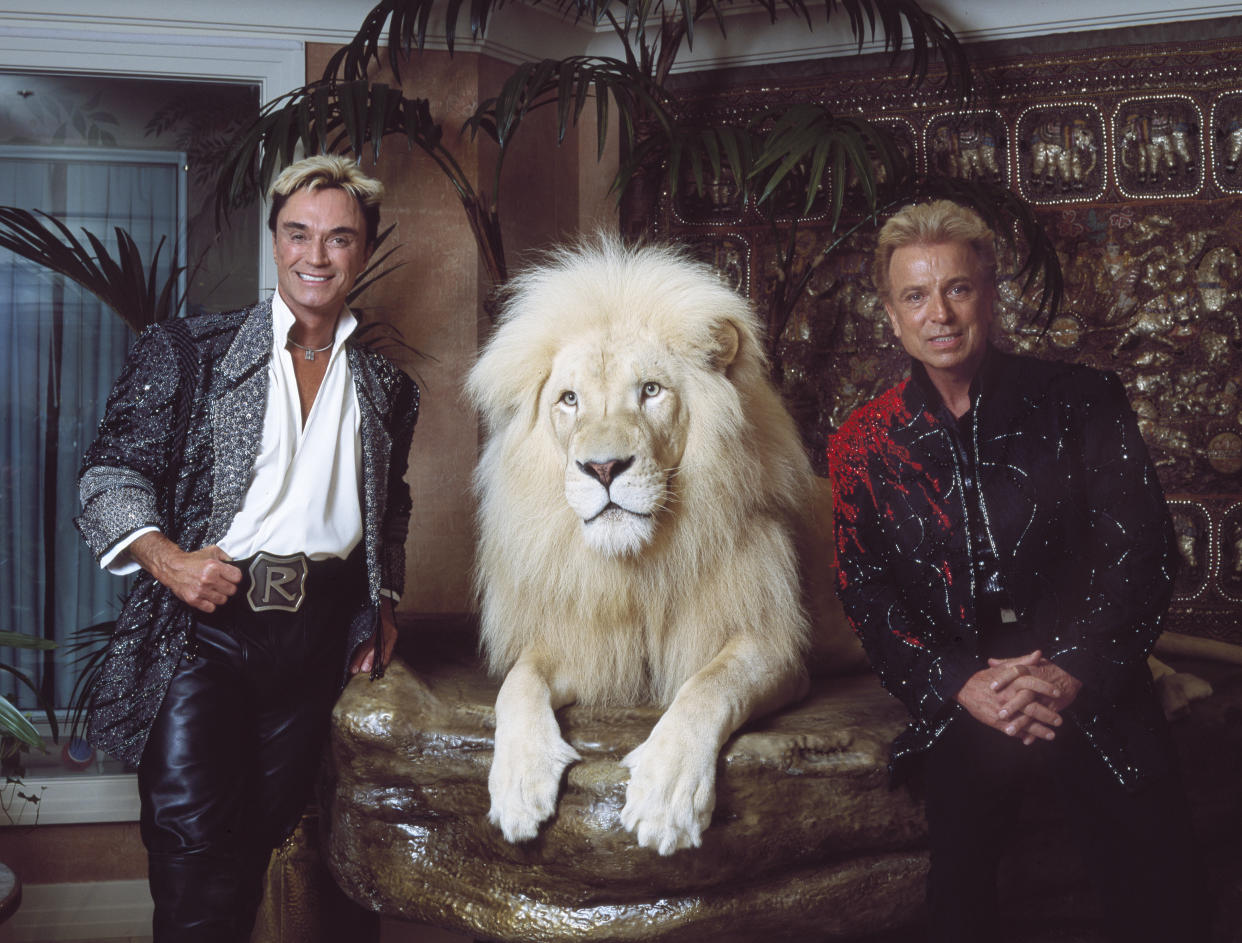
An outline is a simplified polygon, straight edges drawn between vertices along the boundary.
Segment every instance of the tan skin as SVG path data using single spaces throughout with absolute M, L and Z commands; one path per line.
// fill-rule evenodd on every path
M 357 201 L 343 190 L 322 188 L 315 190 L 299 190 L 289 197 L 279 212 L 273 240 L 273 251 L 278 271 L 278 291 L 295 318 L 289 340 L 317 349 L 331 343 L 348 293 L 370 256 L 364 217 Z M 154 531 L 135 540 L 127 549 L 135 561 L 189 606 L 209 614 L 237 592 L 243 574 L 217 545 L 186 553 L 164 535 Z M 307 362 L 301 350 L 290 346 L 291 360 L 297 384 L 303 424 L 312 408 L 329 363 L 329 350 Z M 384 599 L 380 605 L 381 667 L 389 663 L 397 637 L 392 600 Z M 374 636 L 356 649 L 350 663 L 350 673 L 369 672 L 374 667 Z
M 894 251 L 889 264 L 889 287 L 883 302 L 896 336 L 910 355 L 924 364 L 930 380 L 953 415 L 960 418 L 970 409 L 969 387 L 983 361 L 994 314 L 994 287 L 972 246 L 965 242 L 906 245 Z M 1063 714 L 1081 691 L 1081 682 L 1035 651 L 1012 659 L 989 659 L 989 667 L 974 674 L 954 697 L 975 719 L 1029 746 L 1039 740 L 1052 741 L 1063 722 Z

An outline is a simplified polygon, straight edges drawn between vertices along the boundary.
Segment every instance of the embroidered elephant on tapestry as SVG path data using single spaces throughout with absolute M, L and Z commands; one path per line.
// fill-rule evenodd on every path
M 1173 179 L 1179 173 L 1188 176 L 1194 173 L 1197 165 L 1189 125 L 1184 121 L 1176 119 L 1169 113 L 1156 110 L 1149 115 L 1129 114 L 1123 124 L 1119 148 L 1122 167 L 1136 173 L 1139 184 L 1156 184 Z
M 1054 119 L 1042 123 L 1032 135 L 1030 172 L 1032 185 L 1063 190 L 1082 190 L 1099 162 L 1095 134 L 1080 121 L 1064 122 Z

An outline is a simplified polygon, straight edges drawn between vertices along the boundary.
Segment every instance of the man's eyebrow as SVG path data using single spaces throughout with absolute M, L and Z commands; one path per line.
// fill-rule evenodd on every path
M 281 223 L 281 228 L 288 230 L 306 231 L 310 228 L 308 224 L 291 220 L 286 220 Z M 329 230 L 328 235 L 345 234 L 358 235 L 359 231 L 355 227 L 349 226 L 340 226 Z

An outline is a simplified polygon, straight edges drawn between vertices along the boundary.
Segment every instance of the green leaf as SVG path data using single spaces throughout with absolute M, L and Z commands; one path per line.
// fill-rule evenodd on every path
M 58 726 L 55 714 L 51 707 L 44 699 L 39 689 L 28 675 L 13 666 L 0 662 L 0 671 L 6 672 L 12 675 L 26 688 L 32 692 L 38 704 L 38 708 L 44 713 L 54 738 L 58 736 Z
M 811 163 L 809 169 L 806 187 L 806 198 L 802 212 L 804 216 L 810 215 L 815 199 L 823 182 L 823 178 L 828 159 L 832 150 L 826 142 L 821 142 L 814 149 Z M 839 166 L 834 166 L 833 173 L 833 183 L 835 187 L 839 181 L 840 174 Z M 834 219 L 833 228 L 836 228 Z
M 0 735 L 10 736 L 22 743 L 45 752 L 47 748 L 37 730 L 24 714 L 11 704 L 4 696 L 0 695 Z
M 825 5 L 826 19 L 830 20 L 833 12 L 840 6 L 844 7 L 859 51 L 866 40 L 877 38 L 877 32 L 885 50 L 891 53 L 894 60 L 907 48 L 911 56 L 908 77 L 911 84 L 920 85 L 925 82 L 933 54 L 939 56 L 945 65 L 947 87 L 961 101 L 968 102 L 973 94 L 973 77 L 965 50 L 951 29 L 938 17 L 926 11 L 914 0 L 830 0 Z M 801 0 L 784 0 L 787 7 L 799 13 L 803 8 Z
M 700 139 L 714 178 L 719 179 L 722 173 L 720 146 L 716 135 L 710 130 L 704 130 L 701 135 Z
M 26 634 L 8 631 L 0 631 L 0 647 L 9 647 L 38 650 L 51 650 L 58 647 L 57 643 L 52 640 Z
M 597 138 L 597 160 L 603 157 L 607 147 L 608 101 L 608 95 L 598 82 L 595 98 L 596 106 Z M 588 83 L 582 83 L 582 88 L 589 88 Z
M 844 201 L 844 191 L 846 174 L 845 169 L 846 156 L 848 152 L 846 147 L 835 147 L 832 152 L 833 163 L 831 176 L 832 188 L 831 200 L 832 216 L 831 229 L 835 230 L 839 224 L 841 212 Z M 807 212 L 809 212 L 810 204 L 808 199 Z

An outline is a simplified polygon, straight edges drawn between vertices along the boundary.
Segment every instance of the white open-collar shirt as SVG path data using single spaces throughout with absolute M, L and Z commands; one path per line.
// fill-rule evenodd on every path
M 362 470 L 359 408 L 344 344 L 358 324 L 347 308 L 338 318 L 328 366 L 306 421 L 302 424 L 300 400 L 292 357 L 304 355 L 300 349 L 286 349 L 295 318 L 277 291 L 272 302 L 273 348 L 268 365 L 268 391 L 260 446 L 243 502 L 219 546 L 233 559 L 244 559 L 262 550 L 279 555 L 303 552 L 313 559 L 346 558 L 363 537 L 360 485 Z

